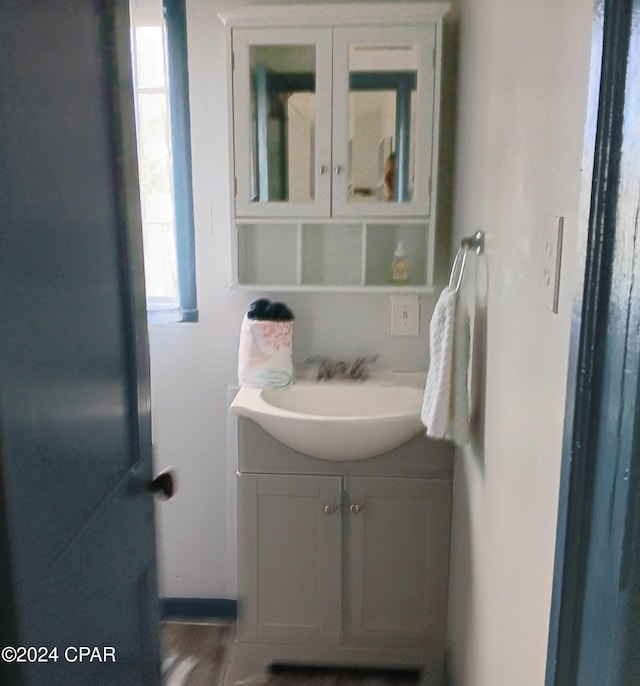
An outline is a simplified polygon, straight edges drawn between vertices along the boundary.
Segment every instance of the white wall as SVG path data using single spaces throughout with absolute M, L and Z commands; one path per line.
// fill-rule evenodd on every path
M 486 412 L 484 449 L 467 449 L 456 457 L 449 625 L 449 651 L 454 686 L 541 686 L 544 678 L 553 566 L 571 304 L 582 277 L 575 262 L 577 237 L 586 227 L 578 224 L 583 125 L 585 116 L 592 2 L 581 0 L 532 0 L 526 3 L 507 0 L 462 0 L 455 202 L 456 236 L 478 229 L 486 230 L 488 289 Z M 565 216 L 564 250 L 558 315 L 542 308 L 539 288 L 543 225 L 549 216 Z
M 235 383 L 237 342 L 241 318 L 250 302 L 263 294 L 285 300 L 295 312 L 294 355 L 298 363 L 314 353 L 348 357 L 371 352 L 381 353 L 380 364 L 399 369 L 426 369 L 426 338 L 394 338 L 389 335 L 389 299 L 381 296 L 297 295 L 239 292 L 230 289 L 230 231 L 225 31 L 216 14 L 222 9 L 246 3 L 241 0 L 188 0 L 187 5 L 198 300 L 200 319 L 199 323 L 150 327 L 153 431 L 157 469 L 170 464 L 178 471 L 178 493 L 172 500 L 158 505 L 160 593 L 165 596 L 234 597 L 233 464 L 229 464 L 226 451 L 227 386 Z M 423 298 L 423 332 L 433 306 L 433 298 Z

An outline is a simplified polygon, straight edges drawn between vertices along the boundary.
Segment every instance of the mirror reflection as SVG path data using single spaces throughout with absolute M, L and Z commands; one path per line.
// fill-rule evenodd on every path
M 275 201 L 312 202 L 314 198 L 315 130 L 315 70 L 316 58 L 314 45 L 257 45 L 250 48 L 252 128 L 251 183 L 250 193 L 252 201 L 263 202 Z
M 350 202 L 407 202 L 414 198 L 417 51 L 414 45 L 352 45 L 349 49 L 348 137 L 347 146 L 347 194 Z M 314 45 L 253 45 L 250 49 L 252 130 L 251 178 L 250 197 L 253 202 L 288 201 L 298 203 L 314 202 L 317 152 L 315 148 L 316 107 L 316 50 Z
M 415 167 L 415 130 L 417 67 L 417 49 L 411 45 L 392 46 L 352 45 L 349 50 L 349 90 L 348 193 L 350 201 L 363 201 L 406 202 L 413 198 Z

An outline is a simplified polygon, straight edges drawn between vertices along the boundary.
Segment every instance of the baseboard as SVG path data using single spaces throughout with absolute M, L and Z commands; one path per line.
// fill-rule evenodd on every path
M 453 686 L 452 682 L 451 673 L 451 663 L 450 648 L 446 648 L 444 654 L 444 658 L 443 681 L 443 686 Z
M 166 598 L 160 598 L 160 611 L 162 619 L 176 619 L 189 620 L 200 619 L 233 621 L 237 620 L 237 601 L 230 599 L 202 598 Z

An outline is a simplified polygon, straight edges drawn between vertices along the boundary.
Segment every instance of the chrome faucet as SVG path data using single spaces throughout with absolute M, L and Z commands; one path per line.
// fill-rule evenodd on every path
M 310 357 L 305 360 L 306 364 L 319 363 L 316 379 L 317 381 L 328 380 L 335 378 L 353 380 L 366 380 L 369 376 L 369 368 L 378 359 L 378 355 L 358 357 L 351 365 L 343 361 L 333 361 L 327 358 L 319 356 Z

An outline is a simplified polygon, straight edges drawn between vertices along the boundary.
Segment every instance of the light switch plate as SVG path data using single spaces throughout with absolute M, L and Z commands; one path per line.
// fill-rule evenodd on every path
M 545 222 L 543 237 L 541 268 L 541 296 L 543 306 L 554 313 L 558 313 L 559 287 L 560 279 L 563 227 L 564 217 L 548 217 Z
M 394 295 L 390 296 L 391 310 L 391 335 L 396 336 L 419 336 L 419 317 L 420 309 L 419 296 L 408 294 L 406 295 Z

